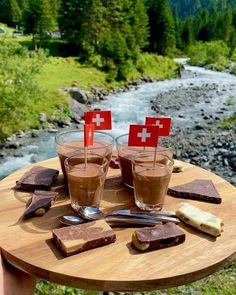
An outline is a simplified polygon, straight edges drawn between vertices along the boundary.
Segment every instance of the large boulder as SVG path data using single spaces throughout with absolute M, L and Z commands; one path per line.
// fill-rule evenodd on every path
M 84 104 L 87 103 L 89 97 L 88 93 L 84 90 L 77 86 L 74 86 L 70 88 L 69 93 L 71 97 L 80 103 Z
M 88 111 L 89 109 L 89 107 L 88 106 L 78 102 L 79 101 L 73 100 L 75 99 L 68 98 L 68 100 L 72 114 L 72 118 L 75 122 L 80 123 L 82 119 L 83 121 L 84 115 L 84 111 Z

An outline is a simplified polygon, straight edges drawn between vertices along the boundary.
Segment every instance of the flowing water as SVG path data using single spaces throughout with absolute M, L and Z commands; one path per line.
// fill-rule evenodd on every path
M 204 109 L 207 112 L 213 114 L 222 107 L 225 101 L 230 97 L 236 97 L 236 77 L 226 73 L 221 73 L 197 67 L 193 67 L 186 64 L 184 60 L 178 60 L 184 64 L 184 68 L 181 74 L 181 78 L 150 83 L 143 84 L 126 92 L 122 92 L 114 94 L 108 96 L 107 100 L 94 104 L 93 107 L 112 111 L 113 123 L 113 129 L 111 132 L 115 137 L 121 134 L 128 132 L 129 124 L 134 123 L 139 124 L 143 124 L 146 116 L 151 116 L 156 114 L 151 108 L 150 101 L 156 98 L 160 94 L 169 91 L 173 91 L 173 101 L 175 98 L 175 93 L 184 88 L 195 87 L 209 86 L 213 85 L 219 88 L 218 95 L 211 97 L 211 101 L 207 103 L 203 100 L 196 104 L 193 109 L 192 105 L 187 105 L 168 114 L 172 118 L 174 125 L 183 128 L 187 125 L 190 126 L 193 122 L 198 110 Z M 0 161 L 0 178 L 4 177 L 15 170 L 23 166 L 49 158 L 56 156 L 56 152 L 54 140 L 56 134 L 42 133 L 39 137 L 27 139 L 29 141 L 17 150 L 17 156 L 11 156 L 3 157 Z M 182 113 L 187 115 L 181 116 Z M 198 120 L 202 120 L 199 116 Z

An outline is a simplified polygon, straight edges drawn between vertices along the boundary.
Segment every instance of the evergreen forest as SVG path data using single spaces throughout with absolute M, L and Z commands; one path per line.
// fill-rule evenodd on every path
M 35 48 L 41 47 L 44 40 L 56 33 L 65 41 L 67 54 L 77 56 L 83 61 L 99 61 L 105 71 L 110 73 L 112 79 L 125 79 L 130 65 L 136 65 L 141 52 L 155 53 L 172 57 L 187 51 L 189 47 L 197 41 L 205 42 L 221 40 L 229 47 L 229 54 L 233 54 L 236 44 L 236 0 L 230 0 L 111 0 L 6 0 L 0 0 L 0 22 L 4 23 L 32 36 Z

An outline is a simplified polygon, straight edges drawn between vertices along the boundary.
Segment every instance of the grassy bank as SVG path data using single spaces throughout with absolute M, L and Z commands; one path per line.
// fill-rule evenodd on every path
M 56 57 L 50 57 L 38 76 L 38 81 L 40 85 L 50 92 L 58 90 L 60 86 L 71 86 L 72 82 L 75 81 L 83 88 L 88 89 L 93 85 L 109 89 L 115 86 L 121 86 L 127 84 L 127 81 L 114 81 L 108 82 L 108 74 L 93 66 L 79 63 L 77 59 L 73 57 L 66 58 Z M 153 54 L 142 54 L 138 63 L 139 72 L 136 67 L 130 68 L 128 80 L 136 80 L 143 76 L 147 76 L 157 80 L 169 79 L 176 76 L 179 65 L 169 58 L 155 55 Z

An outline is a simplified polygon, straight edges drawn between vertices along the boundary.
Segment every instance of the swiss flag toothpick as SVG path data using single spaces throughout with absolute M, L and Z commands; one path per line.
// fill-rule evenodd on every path
M 85 123 L 88 124 L 94 123 L 94 130 L 108 130 L 112 129 L 111 115 L 111 111 L 86 111 L 88 112 L 84 112 Z
M 161 118 L 151 117 L 146 117 L 145 124 L 148 125 L 155 125 L 159 127 L 159 136 L 169 136 L 170 134 L 171 122 L 171 118 L 166 117 Z
M 129 133 L 128 146 L 143 146 L 156 147 L 158 143 L 158 135 L 159 127 L 154 125 L 130 125 Z
M 84 127 L 84 145 L 85 147 L 92 146 L 94 142 L 94 124 L 85 124 Z

